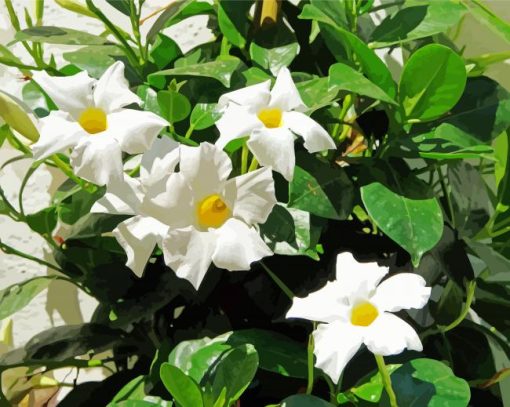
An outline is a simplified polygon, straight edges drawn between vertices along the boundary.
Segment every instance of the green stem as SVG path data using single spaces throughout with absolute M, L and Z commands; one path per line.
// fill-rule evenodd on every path
M 470 281 L 467 287 L 466 299 L 463 310 L 460 314 L 453 322 L 446 326 L 439 326 L 440 332 L 445 333 L 453 329 L 459 325 L 463 321 L 467 315 L 470 309 L 474 296 L 476 288 L 476 281 Z
M 16 210 L 8 200 L 6 197 L 4 192 L 2 188 L 0 186 L 0 197 L 9 210 L 10 213 L 9 216 L 16 221 L 20 221 L 22 217 L 20 213 Z
M 75 175 L 70 166 L 61 159 L 56 154 L 51 157 L 51 159 L 56 166 L 63 171 L 65 175 L 71 179 L 81 187 L 89 192 L 95 192 L 96 188 L 95 186 L 83 180 Z
M 259 164 L 257 159 L 253 156 L 252 160 L 248 169 L 248 173 L 249 172 L 256 170 L 258 168 L 258 164 Z
M 390 376 L 385 363 L 383 356 L 374 354 L 375 359 L 382 379 L 385 390 L 389 397 L 390 405 L 392 407 L 398 407 L 396 396 L 392 387 L 391 380 Z
M 314 342 L 313 331 L 311 332 L 308 339 L 307 354 L 307 364 L 308 368 L 307 381 L 306 394 L 308 395 L 312 394 L 314 382 Z M 313 330 L 317 327 L 315 321 L 313 324 Z
M 190 125 L 185 135 L 184 136 L 185 139 L 190 139 L 195 127 L 193 124 L 190 124 Z
M 59 267 L 38 258 L 22 252 L 0 241 L 0 250 L 7 254 L 12 254 L 25 259 L 35 262 L 52 269 L 59 272 L 63 272 L 63 270 L 59 268 Z
M 338 117 L 338 122 L 334 125 L 332 133 L 333 139 L 336 141 L 344 141 L 339 137 L 340 131 L 342 128 L 342 134 L 345 132 L 344 127 L 350 128 L 341 123 L 344 119 L 349 109 L 353 103 L 353 99 L 351 94 L 347 94 L 343 100 L 342 107 L 340 113 Z
M 141 10 L 137 10 L 135 3 L 135 0 L 129 0 L 130 10 L 130 16 L 131 24 L 136 43 L 138 45 L 140 56 L 140 61 L 142 65 L 145 65 L 146 59 L 145 52 L 145 48 L 142 43 L 141 35 L 140 30 L 140 12 Z M 140 8 L 141 9 L 141 5 Z
M 248 159 L 249 151 L 247 146 L 245 142 L 242 147 L 241 160 L 241 174 L 245 174 L 247 172 L 248 168 Z
M 259 263 L 279 288 L 285 293 L 288 298 L 292 300 L 294 298 L 294 294 L 279 277 L 267 266 L 261 261 Z

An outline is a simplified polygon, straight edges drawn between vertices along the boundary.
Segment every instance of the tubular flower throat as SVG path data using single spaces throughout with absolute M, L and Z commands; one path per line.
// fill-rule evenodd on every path
M 224 224 L 231 215 L 231 211 L 219 195 L 213 194 L 202 200 L 197 207 L 197 216 L 199 225 L 204 228 L 218 228 Z
M 369 302 L 362 302 L 353 307 L 351 314 L 351 324 L 358 326 L 367 326 L 371 325 L 374 320 L 376 319 L 379 314 L 377 308 Z
M 79 119 L 79 123 L 84 130 L 91 134 L 96 134 L 102 132 L 106 130 L 108 126 L 106 113 L 102 110 L 98 108 L 93 107 L 89 107 L 81 113 Z
M 266 128 L 277 128 L 281 127 L 283 123 L 282 116 L 282 111 L 277 108 L 269 108 L 267 109 L 263 109 L 258 112 L 257 116 L 261 122 L 265 125 Z

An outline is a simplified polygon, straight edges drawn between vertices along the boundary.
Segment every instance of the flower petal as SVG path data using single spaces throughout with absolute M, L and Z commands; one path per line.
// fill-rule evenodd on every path
M 67 149 L 74 147 L 85 134 L 81 126 L 72 120 L 70 116 L 66 113 L 58 111 L 52 111 L 48 116 L 40 120 L 39 125 L 40 138 L 36 143 L 32 145 L 32 151 L 36 160 L 46 158 L 58 152 L 63 152 Z
M 113 233 L 119 243 L 125 251 L 127 256 L 127 260 L 126 264 L 138 277 L 142 277 L 147 262 L 151 255 L 156 244 L 161 243 L 163 237 L 166 233 L 168 228 L 164 225 L 153 218 L 140 216 L 136 216 L 120 223 L 114 230 Z
M 269 256 L 273 254 L 264 242 L 256 230 L 237 219 L 231 218 L 215 231 L 217 238 L 216 247 L 212 257 L 213 261 L 216 266 L 230 271 L 241 270 L 249 270 L 252 262 L 257 261 L 264 257 Z
M 55 77 L 49 76 L 45 71 L 35 71 L 32 77 L 51 98 L 61 111 L 69 113 L 76 121 L 84 110 L 93 105 L 93 87 L 96 82 L 96 80 L 88 76 L 87 72 L 83 71 L 74 75 L 65 77 Z
M 295 133 L 303 137 L 304 141 L 304 147 L 311 153 L 337 148 L 332 138 L 323 127 L 322 127 L 315 121 L 303 113 L 299 112 L 287 112 L 283 114 L 283 121 L 287 127 L 291 129 Z
M 108 130 L 114 138 L 118 140 L 122 150 L 130 154 L 138 154 L 143 153 L 149 149 L 157 136 L 164 127 L 168 126 L 168 122 L 162 118 L 151 112 L 141 111 L 130 109 L 122 109 L 118 111 L 110 114 L 107 116 L 108 124 Z
M 348 308 L 341 302 L 340 294 L 342 291 L 341 287 L 337 281 L 330 281 L 320 289 L 303 298 L 294 297 L 292 305 L 286 315 L 287 318 L 303 318 L 311 321 L 324 322 L 332 322 L 340 320 L 347 320 Z
M 167 236 L 163 241 L 163 251 L 166 264 L 175 271 L 176 275 L 189 281 L 195 289 L 198 289 L 212 261 L 212 256 L 215 246 L 216 237 L 214 233 L 199 231 L 192 227 L 188 227 L 184 229 L 170 230 Z
M 273 208 L 276 203 L 274 184 L 271 169 L 266 167 L 228 180 L 225 187 L 225 196 L 228 201 L 232 202 L 233 206 L 233 216 L 241 219 L 249 225 L 264 223 L 267 219 Z
M 407 323 L 398 317 L 390 313 L 384 312 L 378 316 L 375 320 L 366 330 L 364 342 L 368 348 L 372 353 L 385 356 L 399 354 L 405 349 L 420 351 L 423 349 L 422 344 L 415 330 Z
M 256 109 L 258 107 L 265 106 L 269 103 L 270 95 L 269 89 L 271 84 L 271 79 L 263 82 L 224 94 L 220 98 L 218 104 L 218 109 L 222 109 L 230 103 L 228 102 L 233 102 L 239 105 L 247 106 L 251 106 Z
M 260 164 L 264 166 L 270 166 L 273 170 L 282 174 L 287 181 L 292 181 L 295 164 L 294 137 L 290 131 L 284 128 L 269 129 L 265 129 L 255 130 L 247 143 L 250 150 L 254 155 Z
M 82 138 L 76 147 L 75 147 L 71 156 L 71 164 L 76 174 L 85 179 L 98 185 L 105 185 L 114 182 L 122 182 L 123 176 L 122 153 L 119 145 L 117 141 L 109 136 L 108 132 L 105 132 L 100 135 L 96 135 Z
M 173 172 L 179 160 L 178 142 L 168 137 L 163 137 L 155 139 L 150 149 L 145 152 L 142 157 L 140 170 L 142 177 L 149 177 L 149 174 L 157 176 L 160 171 L 164 168 L 164 172 Z M 163 164 L 164 161 L 167 164 Z
M 138 179 L 135 179 L 125 175 L 123 182 L 116 182 L 109 185 L 108 190 L 104 196 L 94 203 L 91 209 L 92 214 L 93 213 L 124 214 L 133 215 L 137 212 L 144 195 L 141 185 Z
M 274 108 L 278 108 L 285 112 L 293 110 L 303 111 L 307 109 L 299 94 L 299 93 L 293 81 L 289 70 L 285 67 L 282 67 L 277 76 L 276 81 L 271 91 L 271 97 L 269 107 Z
M 315 366 L 321 369 L 332 379 L 334 383 L 338 383 L 344 368 L 359 349 L 363 341 L 363 329 L 341 322 L 335 322 L 330 324 L 320 324 L 313 333 L 314 343 L 314 353 L 316 357 Z
M 247 108 L 243 106 L 239 106 L 235 104 L 229 104 L 222 116 L 216 123 L 216 126 L 220 132 L 220 136 L 215 144 L 222 149 L 231 141 L 240 138 L 250 136 L 253 130 L 258 128 L 262 128 L 263 126 L 262 122 L 258 119 L 257 115 Z
M 345 252 L 337 255 L 336 270 L 336 275 L 337 281 L 342 285 L 342 295 L 349 299 L 349 303 L 352 304 L 359 300 L 368 300 L 375 291 L 378 284 L 388 272 L 388 267 L 380 267 L 376 262 L 364 263 L 357 262 L 351 253 Z
M 225 182 L 232 170 L 232 164 L 229 156 L 218 147 L 209 143 L 202 143 L 197 147 L 181 146 L 180 172 L 186 180 L 191 186 L 194 194 L 199 200 L 211 194 L 221 192 Z
M 426 286 L 426 281 L 419 275 L 411 273 L 400 273 L 385 280 L 376 288 L 376 292 L 370 300 L 379 310 L 384 311 L 396 312 L 403 309 L 408 309 L 412 308 L 419 309 L 423 308 L 429 300 L 431 292 L 431 288 Z
M 129 84 L 124 74 L 124 64 L 118 60 L 108 68 L 97 82 L 93 94 L 95 105 L 108 113 L 112 112 L 122 107 L 132 104 L 140 104 L 141 102 L 140 98 L 129 89 Z

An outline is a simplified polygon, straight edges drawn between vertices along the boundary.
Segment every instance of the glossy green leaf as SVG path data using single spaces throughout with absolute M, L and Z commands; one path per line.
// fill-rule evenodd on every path
M 397 184 L 398 193 L 394 192 L 379 182 L 375 182 L 361 187 L 361 196 L 367 212 L 380 229 L 388 236 L 402 247 L 411 255 L 412 263 L 416 267 L 424 253 L 433 248 L 440 240 L 443 229 L 443 220 L 441 208 L 436 198 L 420 199 L 410 199 L 405 196 L 405 191 L 400 183 Z
M 347 65 L 340 63 L 336 63 L 329 68 L 329 86 L 341 90 L 346 90 L 359 95 L 367 96 L 374 99 L 383 101 L 392 104 L 397 104 L 397 102 L 387 94 L 383 90 L 373 83 L 363 75 Z
M 82 0 L 55 0 L 55 1 L 59 6 L 75 13 L 90 17 L 96 18 L 96 15 L 85 6 L 81 1 Z
M 316 20 L 314 21 L 325 23 L 332 26 L 337 26 L 341 28 L 348 28 L 348 21 L 345 10 L 346 1 L 342 0 L 323 1 L 319 0 L 312 0 L 309 4 L 305 4 L 299 17 L 299 18 L 303 19 Z
M 161 71 L 155 73 L 150 76 L 196 76 L 213 78 L 222 83 L 225 87 L 229 87 L 232 74 L 239 66 L 241 62 L 237 57 L 229 57 L 225 59 L 193 65 L 189 65 Z
M 111 403 L 125 400 L 142 400 L 145 396 L 144 386 L 145 376 L 140 375 L 130 381 L 121 388 L 117 393 L 113 399 Z
M 427 4 L 407 7 L 402 8 L 395 13 L 387 17 L 376 27 L 371 36 L 371 47 L 384 47 L 431 36 L 437 34 L 446 32 L 449 28 L 454 26 L 459 23 L 466 12 L 466 7 L 461 3 L 450 1 L 432 1 Z
M 358 398 L 372 403 L 378 403 L 384 390 L 384 388 L 380 372 L 377 372 L 371 376 L 368 381 L 363 379 L 354 386 L 349 392 L 353 394 Z M 402 365 L 396 364 L 387 364 L 387 369 L 390 374 Z
M 57 222 L 57 207 L 51 206 L 40 211 L 26 216 L 26 222 L 30 227 L 31 229 L 40 234 L 50 235 L 56 226 Z
M 467 407 L 470 399 L 470 389 L 468 383 L 464 380 L 455 376 L 451 369 L 439 361 L 431 359 L 422 358 L 412 360 L 404 364 L 392 373 L 391 378 L 393 388 L 396 394 L 398 404 L 402 406 L 420 405 L 432 407 L 441 407 L 445 406 L 456 407 Z M 387 395 L 383 393 L 381 406 L 389 406 Z
M 118 46 L 108 45 L 97 46 L 91 45 L 93 46 L 86 46 L 74 51 L 62 53 L 64 59 L 81 69 L 88 72 L 93 77 L 98 78 L 117 60 L 124 55 L 122 50 Z
M 254 1 L 234 0 L 220 0 L 218 3 L 218 22 L 220 30 L 229 42 L 240 48 L 244 48 L 246 45 L 248 32 L 251 26 L 251 23 L 248 17 L 249 11 Z
M 36 277 L 0 290 L 0 320 L 3 320 L 28 305 L 32 300 L 36 296 L 48 287 L 51 282 L 55 280 L 55 278 L 50 276 L 44 276 L 42 277 Z
M 178 368 L 168 363 L 162 363 L 160 371 L 161 379 L 166 388 L 170 393 L 177 403 L 183 407 L 202 407 L 203 405 L 202 393 L 197 383 L 193 379 L 186 375 Z
M 169 90 L 158 92 L 157 96 L 157 100 L 159 105 L 162 116 L 172 124 L 183 120 L 188 116 L 191 110 L 191 105 L 187 97 L 180 93 L 175 91 Z
M 39 26 L 25 29 L 17 32 L 15 38 L 19 41 L 30 41 L 54 44 L 77 45 L 100 45 L 105 44 L 109 41 L 105 38 L 85 32 L 63 27 L 45 26 Z
M 172 62 L 177 58 L 183 54 L 179 46 L 174 40 L 169 37 L 162 34 L 159 34 L 156 38 L 156 40 L 151 48 L 150 54 L 150 58 L 152 62 L 156 65 L 158 69 L 162 69 L 168 65 Z
M 297 83 L 296 86 L 304 103 L 312 111 L 328 105 L 338 96 L 338 89 L 334 87 L 329 87 L 329 79 L 325 77 L 317 78 Z
M 197 103 L 191 112 L 190 123 L 195 130 L 202 130 L 213 126 L 216 121 L 220 118 L 221 114 L 217 109 L 217 105 L 214 103 Z
M 332 407 L 334 405 L 322 399 L 315 396 L 309 395 L 299 394 L 301 395 L 294 395 L 286 398 L 280 403 L 281 407 Z
M 346 219 L 350 214 L 353 208 L 354 192 L 352 183 L 342 169 L 338 168 L 333 168 L 307 155 L 298 155 L 293 179 L 289 185 L 289 199 L 288 206 L 310 212 L 312 214 L 326 218 L 333 219 Z
M 130 6 L 129 4 L 130 0 L 106 0 L 106 2 L 119 11 L 125 15 L 128 16 L 130 15 Z
M 28 139 L 34 142 L 39 139 L 39 132 L 23 107 L 22 103 L 6 93 L 0 91 L 0 117 L 12 128 Z
M 21 66 L 24 64 L 23 63 L 15 54 L 11 52 L 11 50 L 4 45 L 0 43 L 0 63 L 11 66 Z
M 435 119 L 443 115 L 455 106 L 463 93 L 466 82 L 466 71 L 463 60 L 449 48 L 438 44 L 431 44 L 423 47 L 411 55 L 403 70 L 399 86 L 399 98 L 406 121 L 416 120 L 427 121 Z

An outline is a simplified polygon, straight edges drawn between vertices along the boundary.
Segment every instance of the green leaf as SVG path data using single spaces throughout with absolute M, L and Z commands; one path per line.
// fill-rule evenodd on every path
M 89 213 L 81 218 L 72 226 L 68 232 L 69 238 L 76 239 L 80 239 L 97 237 L 104 233 L 110 232 L 122 221 L 130 217 L 129 215 L 114 215 L 98 213 Z
M 51 282 L 55 280 L 55 277 L 47 276 L 37 277 L 12 285 L 4 289 L 0 290 L 0 320 L 4 319 L 23 308 L 31 302 L 31 300 L 48 287 Z
M 24 65 L 22 61 L 16 56 L 5 46 L 1 44 L 0 45 L 0 63 L 11 66 L 20 66 Z
M 492 208 L 487 186 L 478 171 L 469 164 L 462 161 L 457 161 L 448 165 L 448 176 L 451 192 L 451 197 L 454 214 L 454 225 L 461 235 L 467 237 L 473 237 L 481 230 L 488 221 L 492 212 Z
M 357 385 L 350 389 L 350 392 L 360 399 L 373 403 L 378 403 L 384 390 L 382 378 L 380 372 L 377 372 L 371 376 L 368 381 L 362 379 Z M 390 364 L 386 366 L 390 374 L 401 366 L 400 364 Z
M 434 1 L 427 4 L 402 8 L 394 14 L 387 17 L 376 27 L 371 36 L 371 47 L 385 47 L 426 37 L 445 32 L 451 27 L 459 23 L 466 12 L 466 8 L 463 4 L 451 1 Z
M 402 406 L 409 406 L 414 405 L 419 406 L 440 407 L 444 406 L 457 407 L 467 407 L 470 399 L 470 391 L 468 383 L 464 380 L 454 375 L 451 369 L 439 361 L 431 359 L 421 358 L 412 360 L 404 364 L 399 368 L 395 370 L 391 376 L 392 385 L 396 395 L 398 404 Z M 382 402 L 382 406 L 389 406 L 389 402 L 386 393 L 383 393 Z
M 39 138 L 39 133 L 36 127 L 28 115 L 21 102 L 17 100 L 13 97 L 1 91 L 0 92 L 0 117 L 12 128 L 31 141 L 36 142 Z
M 325 218 L 334 219 L 346 219 L 350 214 L 354 205 L 354 191 L 352 183 L 345 173 L 341 168 L 333 168 L 326 164 L 321 162 L 307 154 L 298 154 L 293 180 L 289 183 L 289 199 L 288 206 L 294 208 L 300 209 Z
M 61 7 L 78 14 L 84 15 L 90 17 L 96 18 L 98 17 L 83 4 L 82 5 L 81 0 L 55 0 L 55 4 L 56 3 Z
M 140 375 L 130 381 L 126 384 L 120 389 L 112 400 L 112 403 L 124 400 L 136 400 L 145 398 L 144 384 L 145 380 L 145 376 Z
M 456 105 L 451 111 L 449 115 L 441 119 L 441 122 L 449 123 L 457 127 L 484 142 L 489 142 L 500 134 L 510 126 L 510 93 L 496 82 L 486 77 L 468 78 L 464 93 Z
M 202 130 L 213 126 L 216 121 L 220 118 L 221 114 L 217 109 L 217 105 L 214 103 L 197 103 L 193 109 L 191 113 L 190 121 L 190 125 L 196 130 Z
M 61 185 L 58 191 L 55 193 L 54 198 L 57 203 L 56 205 L 59 218 L 65 223 L 70 225 L 76 223 L 81 218 L 89 213 L 94 203 L 105 194 L 105 188 L 100 188 L 94 192 L 89 192 L 76 185 L 71 180 Z
M 244 48 L 246 45 L 248 32 L 251 26 L 251 23 L 249 19 L 249 11 L 254 1 L 238 0 L 220 0 L 218 3 L 218 21 L 219 27 L 223 35 L 227 38 L 230 43 L 240 48 Z
M 245 344 L 234 348 L 227 353 L 220 361 L 214 372 L 214 376 L 212 382 L 212 393 L 219 397 L 226 388 L 225 400 L 227 401 L 226 406 L 229 406 L 240 398 L 242 394 L 250 384 L 254 377 L 258 367 L 259 360 L 257 352 L 253 346 L 249 344 Z
M 178 368 L 168 363 L 163 363 L 161 366 L 160 373 L 161 379 L 166 388 L 170 393 L 177 403 L 183 407 L 202 407 L 203 405 L 202 393 L 197 383 L 191 378 L 187 376 Z
M 29 41 L 54 44 L 77 45 L 100 45 L 108 43 L 107 39 L 102 37 L 90 34 L 86 32 L 76 30 L 68 28 L 49 26 L 39 26 L 25 29 L 17 32 L 15 38 L 19 41 Z
M 225 87 L 229 87 L 232 74 L 239 66 L 241 62 L 237 57 L 229 57 L 225 59 L 193 65 L 189 65 L 161 71 L 151 74 L 149 78 L 153 76 L 196 76 L 213 78 L 222 83 Z
M 303 101 L 310 111 L 313 111 L 330 104 L 338 95 L 338 89 L 334 87 L 329 87 L 329 80 L 326 76 L 322 78 L 316 78 L 309 80 L 296 83 L 297 88 Z
M 112 45 L 104 45 L 100 46 L 94 45 L 90 45 L 71 52 L 66 52 L 62 54 L 63 58 L 80 69 L 88 72 L 93 78 L 98 78 L 117 60 L 124 55 L 122 51 L 119 47 Z
M 50 235 L 56 226 L 57 222 L 57 209 L 55 206 L 51 206 L 40 211 L 36 213 L 27 215 L 26 218 L 26 222 L 32 230 L 42 235 Z
M 130 16 L 130 8 L 129 1 L 131 0 L 106 0 L 106 2 L 116 9 L 122 13 L 127 16 Z
M 171 123 L 175 123 L 184 120 L 189 114 L 191 110 L 191 105 L 187 97 L 180 93 L 175 91 L 169 90 L 158 92 L 157 96 L 157 100 L 163 117 Z
M 281 407 L 333 407 L 333 404 L 326 401 L 317 397 L 310 395 L 306 395 L 300 394 L 302 395 L 295 395 L 285 398 L 281 403 Z
M 508 43 L 510 43 L 510 24 L 504 20 L 496 14 L 488 7 L 479 0 L 469 0 L 465 2 L 468 7 L 472 15 L 479 21 L 501 37 Z
M 376 100 L 380 100 L 388 103 L 397 105 L 396 101 L 380 88 L 369 80 L 364 76 L 349 66 L 341 63 L 336 63 L 331 66 L 329 70 L 329 86 L 341 90 L 346 90 L 356 94 L 370 97 Z
M 443 219 L 440 205 L 435 198 L 421 199 L 413 199 L 407 198 L 402 185 L 397 181 L 398 194 L 394 192 L 379 182 L 375 182 L 361 187 L 361 197 L 368 214 L 383 232 L 407 251 L 411 256 L 413 265 L 417 267 L 423 254 L 434 247 L 440 239 L 443 231 Z
M 436 119 L 449 111 L 459 100 L 466 85 L 466 70 L 463 60 L 449 48 L 438 44 L 432 44 L 423 47 L 411 55 L 403 70 L 399 86 L 399 98 L 406 121 L 416 120 L 425 121 Z
M 169 37 L 162 34 L 158 34 L 155 42 L 151 48 L 150 55 L 150 60 L 155 63 L 158 69 L 162 69 L 168 65 L 180 56 L 182 56 L 182 52 L 180 48 L 176 42 Z

